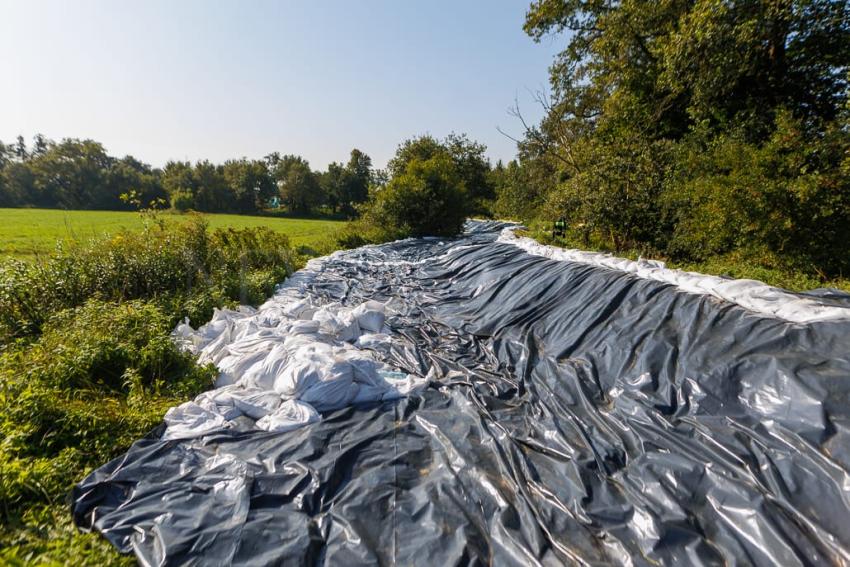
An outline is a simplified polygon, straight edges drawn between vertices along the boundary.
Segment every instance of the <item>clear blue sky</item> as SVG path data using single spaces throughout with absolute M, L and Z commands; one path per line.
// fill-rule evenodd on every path
M 527 91 L 547 86 L 547 69 L 563 38 L 536 44 L 521 31 L 528 0 L 427 1 L 395 0 L 216 1 L 212 0 L 76 1 L 0 0 L 0 140 L 10 142 L 20 133 L 28 139 L 39 132 L 53 139 L 72 137 L 98 139 L 113 155 L 131 154 L 158 167 L 170 159 L 209 159 L 217 161 L 244 156 L 256 159 L 274 151 L 304 155 L 315 169 L 346 159 L 352 146 L 369 153 L 378 167 L 384 165 L 402 139 L 426 132 L 442 137 L 452 131 L 463 132 L 488 145 L 491 159 L 511 159 L 516 145 L 496 131 L 497 126 L 518 134 L 521 126 L 506 112 L 518 95 L 523 110 L 536 120 L 541 115 Z

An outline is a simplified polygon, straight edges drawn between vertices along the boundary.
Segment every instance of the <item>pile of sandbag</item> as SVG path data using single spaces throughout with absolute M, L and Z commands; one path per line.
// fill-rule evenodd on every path
M 216 310 L 210 322 L 195 331 L 185 322 L 175 328 L 174 337 L 183 347 L 197 355 L 200 363 L 214 363 L 220 372 L 215 389 L 201 394 L 194 400 L 170 409 L 165 416 L 167 429 L 163 437 L 169 439 L 196 437 L 237 425 L 243 427 L 247 418 L 257 430 L 286 431 L 320 420 L 320 413 L 359 403 L 395 399 L 409 394 L 426 383 L 426 379 L 400 372 L 379 361 L 375 355 L 394 340 L 385 324 L 386 306 L 372 300 L 349 308 L 335 302 L 319 306 L 308 295 L 303 275 L 290 281 L 269 301 L 258 309 L 242 306 L 236 310 Z

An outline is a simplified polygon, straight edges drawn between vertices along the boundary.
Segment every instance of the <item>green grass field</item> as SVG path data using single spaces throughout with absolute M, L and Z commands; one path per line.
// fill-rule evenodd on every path
M 28 258 L 54 250 L 58 241 L 86 241 L 121 231 L 141 228 L 144 221 L 141 214 L 134 212 L 100 211 L 73 211 L 42 209 L 0 209 L 0 257 Z M 303 219 L 274 216 L 254 216 L 223 214 L 204 214 L 211 228 L 231 227 L 236 228 L 266 226 L 287 235 L 294 246 L 321 247 L 323 241 L 343 225 L 343 221 L 316 219 Z M 158 216 L 168 222 L 181 222 L 187 217 L 178 214 L 162 213 Z

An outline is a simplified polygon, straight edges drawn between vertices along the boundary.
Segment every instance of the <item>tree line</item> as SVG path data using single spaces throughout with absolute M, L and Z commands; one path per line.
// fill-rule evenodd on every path
M 699 261 L 714 257 L 735 257 L 783 263 L 828 276 L 850 273 L 850 109 L 848 105 L 848 73 L 850 69 L 850 3 L 840 0 L 699 0 L 692 2 L 587 2 L 575 0 L 535 0 L 527 12 L 524 30 L 535 40 L 568 34 L 565 48 L 550 66 L 550 90 L 537 96 L 546 113 L 539 125 L 525 122 L 520 108 L 513 109 L 523 127 L 517 160 L 501 169 L 498 176 L 496 214 L 527 219 L 568 219 L 571 237 L 582 245 L 618 250 L 634 249 L 677 259 Z
M 370 194 L 385 185 L 403 169 L 400 164 L 414 155 L 429 156 L 438 151 L 447 152 L 479 210 L 483 212 L 494 195 L 490 174 L 491 166 L 485 155 L 486 146 L 471 140 L 465 135 L 452 134 L 442 140 L 426 135 L 410 139 L 400 145 L 399 154 L 385 171 L 373 168 L 371 157 L 358 149 L 353 149 L 347 162 L 331 162 L 325 171 L 314 171 L 303 157 L 275 152 L 260 160 L 236 159 L 217 164 L 204 160 L 193 163 L 186 161 L 170 161 L 162 168 L 154 168 L 131 156 L 117 158 L 108 154 L 103 145 L 92 140 L 64 139 L 57 143 L 38 134 L 29 146 L 21 135 L 13 144 L 0 143 L 0 206 L 82 209 L 130 210 L 139 203 L 169 206 L 176 210 L 227 213 L 255 213 L 277 205 L 295 214 L 327 213 L 351 218 L 359 215 L 359 209 L 369 200 Z
M 64 139 L 57 143 L 38 134 L 29 147 L 21 135 L 13 145 L 0 142 L 0 206 L 82 209 L 129 210 L 137 205 L 121 197 L 132 194 L 135 202 L 168 206 L 180 211 L 193 210 L 205 212 L 251 213 L 267 209 L 278 203 L 293 213 L 306 214 L 322 209 L 333 214 L 353 215 L 357 205 L 365 201 L 369 186 L 380 179 L 381 173 L 373 169 L 369 156 L 357 149 L 352 150 L 348 163 L 331 163 L 327 171 L 313 171 L 306 160 L 298 156 L 273 153 L 261 160 L 235 159 L 217 165 L 205 159 L 197 162 L 171 161 L 162 168 L 154 168 L 131 156 L 117 158 L 108 154 L 103 145 L 92 140 Z

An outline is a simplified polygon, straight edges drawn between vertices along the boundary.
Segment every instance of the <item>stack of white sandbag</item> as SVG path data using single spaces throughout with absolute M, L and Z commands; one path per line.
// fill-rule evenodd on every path
M 216 310 L 211 321 L 196 331 L 186 323 L 178 325 L 173 336 L 183 347 L 197 355 L 201 363 L 214 363 L 220 372 L 215 389 L 199 395 L 195 400 L 170 409 L 165 416 L 167 429 L 163 437 L 167 439 L 196 437 L 229 427 L 235 419 L 249 418 L 257 429 L 282 432 L 320 420 L 320 413 L 342 408 L 355 403 L 389 400 L 408 395 L 425 385 L 427 379 L 400 372 L 379 361 L 376 355 L 390 346 L 394 338 L 385 324 L 386 305 L 371 300 L 351 308 L 334 303 L 319 305 L 313 303 L 303 289 L 306 278 L 299 279 L 294 277 L 270 300 L 258 309 L 241 307 L 237 310 Z

